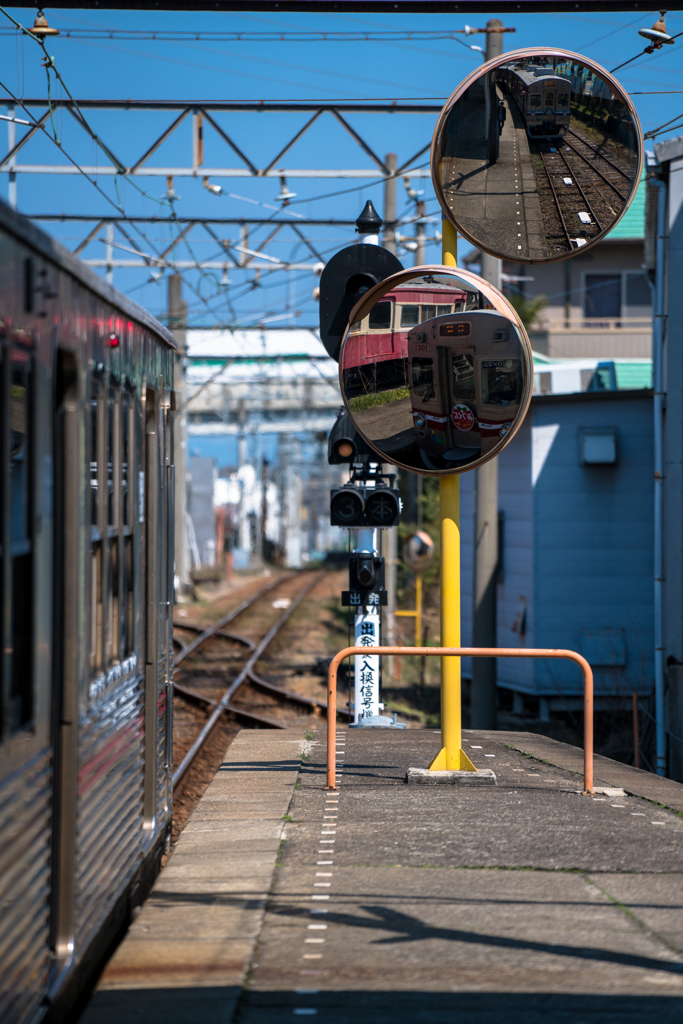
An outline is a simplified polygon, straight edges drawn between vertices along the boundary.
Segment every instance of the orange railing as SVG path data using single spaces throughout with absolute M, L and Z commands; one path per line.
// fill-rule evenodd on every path
M 327 789 L 336 789 L 335 750 L 336 738 L 337 674 L 340 663 L 348 656 L 372 653 L 373 655 L 487 657 L 544 658 L 573 660 L 583 671 L 584 683 L 584 794 L 593 793 L 593 676 L 591 668 L 585 658 L 573 651 L 561 649 L 473 648 L 397 647 L 380 647 L 368 648 L 355 646 L 343 649 L 331 660 L 328 675 L 327 748 Z

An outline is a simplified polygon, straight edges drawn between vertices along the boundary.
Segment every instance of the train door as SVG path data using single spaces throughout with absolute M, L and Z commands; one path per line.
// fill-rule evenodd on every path
M 144 606 L 145 610 L 143 640 L 145 671 L 145 765 L 144 788 L 144 828 L 150 832 L 154 832 L 156 818 L 158 718 L 157 709 L 158 677 L 158 613 L 160 556 L 159 545 L 159 420 L 158 392 L 147 386 L 145 397 L 144 416 L 144 462 L 140 500 L 144 508 L 144 527 L 145 571 Z
M 43 526 L 52 517 L 37 486 L 44 475 L 36 471 L 37 459 L 42 461 L 50 429 L 38 416 L 39 386 L 45 387 L 46 375 L 38 370 L 37 344 L 32 332 L 18 327 L 0 334 L 0 630 L 3 636 L 0 657 L 0 833 L 3 839 L 0 872 L 0 1019 L 9 1023 L 34 1017 L 46 989 L 49 958 L 49 919 L 52 771 L 52 747 L 49 733 L 48 670 L 39 675 L 36 668 L 50 638 L 39 633 L 36 610 L 44 596 L 35 582 L 39 570 L 50 576 L 50 551 L 43 549 L 45 565 L 38 557 Z M 8 271 L 4 284 L 9 294 L 13 274 Z M 27 303 L 17 316 L 32 312 Z M 38 425 L 42 423 L 42 436 L 38 437 Z
M 82 547 L 80 543 L 82 518 L 81 432 L 78 393 L 78 365 L 75 353 L 59 348 L 56 355 L 54 416 L 55 486 L 54 494 L 53 695 L 55 774 L 53 822 L 51 942 L 57 969 L 69 962 L 74 950 L 75 931 L 77 832 L 78 724 L 80 663 L 82 644 L 79 625 L 83 617 L 82 589 L 79 585 L 82 575 Z
M 449 440 L 453 446 L 468 449 L 479 449 L 481 445 L 477 408 L 477 400 L 474 361 L 474 347 L 465 343 L 456 341 L 450 346 L 440 346 L 444 386 L 447 392 L 446 404 L 449 418 Z M 470 325 L 460 324 L 442 325 L 445 330 Z

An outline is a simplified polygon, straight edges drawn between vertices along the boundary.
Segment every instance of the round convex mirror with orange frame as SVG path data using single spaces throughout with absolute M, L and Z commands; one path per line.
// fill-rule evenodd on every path
M 639 120 L 629 97 L 613 76 L 594 62 L 571 52 L 550 48 L 531 48 L 506 54 L 479 67 L 460 84 L 444 106 L 434 132 L 431 154 L 432 181 L 444 216 L 467 239 L 488 254 L 517 263 L 537 263 L 561 260 L 600 241 L 620 221 L 635 195 L 643 168 L 643 141 Z
M 423 475 L 443 475 L 471 470 L 497 455 L 511 439 L 522 422 L 530 402 L 533 379 L 532 350 L 525 328 L 511 304 L 497 289 L 470 271 L 442 266 L 424 266 L 397 273 L 369 290 L 353 309 L 341 348 L 339 364 L 341 395 L 356 428 L 380 460 Z

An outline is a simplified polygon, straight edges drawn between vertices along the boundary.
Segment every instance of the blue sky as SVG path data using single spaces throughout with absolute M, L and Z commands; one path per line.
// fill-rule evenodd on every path
M 469 45 L 484 45 L 483 35 L 456 40 L 343 42 L 339 41 L 208 41 L 173 43 L 156 41 L 53 39 L 47 45 L 71 93 L 77 98 L 274 100 L 445 99 L 482 59 Z M 532 45 L 562 46 L 585 55 L 610 69 L 638 53 L 645 44 L 636 31 L 653 23 L 656 15 L 624 13 L 505 15 L 424 15 L 238 14 L 46 10 L 51 24 L 62 29 L 117 28 L 146 30 L 247 31 L 453 30 L 468 24 L 483 27 L 489 17 L 499 17 L 517 32 L 505 36 L 505 50 Z M 318 307 L 310 295 L 316 282 L 311 272 L 265 274 L 255 283 L 253 272 L 231 271 L 227 298 L 220 271 L 202 276 L 192 270 L 186 274 L 192 322 L 208 326 L 216 322 L 256 323 L 260 318 L 292 315 L 279 324 L 316 324 Z M 683 63 L 679 57 L 683 37 L 675 45 L 631 63 L 616 75 L 631 94 L 646 132 L 683 112 Z M 245 199 L 209 195 L 199 179 L 175 179 L 179 216 L 271 216 L 246 198 L 274 206 L 279 187 L 277 178 L 224 180 L 224 189 Z M 83 177 L 19 175 L 18 208 L 27 213 L 83 212 L 100 218 L 113 209 Z M 290 210 L 312 217 L 355 218 L 368 197 L 382 208 L 382 185 L 360 180 L 287 178 L 288 187 L 298 195 Z M 216 114 L 216 120 L 259 167 L 266 164 L 311 115 L 294 114 Z M 370 160 L 330 116 L 326 114 L 281 161 L 287 168 L 371 168 Z M 347 118 L 380 156 L 394 150 L 404 160 L 430 141 L 435 119 L 431 114 L 390 115 L 350 114 Z M 131 164 L 175 116 L 169 113 L 92 112 L 86 116 L 123 163 Z M 45 98 L 47 81 L 36 44 L 8 35 L 0 36 L 0 80 L 18 96 Z M 146 196 L 125 181 L 119 184 L 120 199 L 126 213 L 165 215 L 163 177 L 137 179 Z M 116 270 L 115 284 L 158 314 L 165 308 L 165 285 L 142 270 Z M 55 128 L 69 154 L 80 163 L 97 164 L 96 148 L 66 113 L 55 116 Z M 188 121 L 158 151 L 149 163 L 166 166 L 189 163 L 190 126 Z M 351 228 L 319 227 L 304 231 L 325 257 L 356 238 Z M 303 242 L 285 230 L 264 249 L 273 257 L 312 260 Z M 240 162 L 208 126 L 205 130 L 205 165 L 236 167 Z M 44 135 L 30 142 L 20 157 L 23 162 L 64 164 L 64 158 Z M 93 225 L 50 223 L 47 228 L 73 250 Z M 192 256 L 222 258 L 217 244 L 206 236 L 192 234 Z M 144 228 L 146 239 L 160 250 L 172 238 L 168 226 Z M 412 186 L 423 191 L 429 215 L 439 212 L 429 179 L 413 179 Z M 683 13 L 667 15 L 669 33 L 683 32 Z M 11 8 L 11 13 L 27 27 L 33 22 L 34 10 Z M 102 258 L 105 250 L 99 234 L 83 255 Z M 399 213 L 410 214 L 413 206 L 399 182 Z M 224 226 L 219 236 L 239 243 L 239 228 Z M 109 196 L 115 197 L 112 179 L 99 176 L 98 183 Z M 265 235 L 263 227 L 249 235 L 248 247 L 255 247 Z M 432 243 L 427 258 L 438 261 L 440 248 Z M 0 194 L 6 197 L 7 175 L 0 175 Z M 139 233 L 133 232 L 137 246 L 148 249 Z M 178 246 L 177 255 L 187 260 L 189 251 Z

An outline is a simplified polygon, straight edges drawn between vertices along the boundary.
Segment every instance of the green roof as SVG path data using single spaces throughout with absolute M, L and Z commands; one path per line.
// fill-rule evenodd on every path
M 643 174 L 635 195 L 629 208 L 626 213 L 613 230 L 607 233 L 605 240 L 628 239 L 645 239 L 645 217 L 646 195 L 645 168 Z
M 652 388 L 652 360 L 634 361 L 620 361 L 615 359 L 614 361 L 618 390 L 631 390 Z

